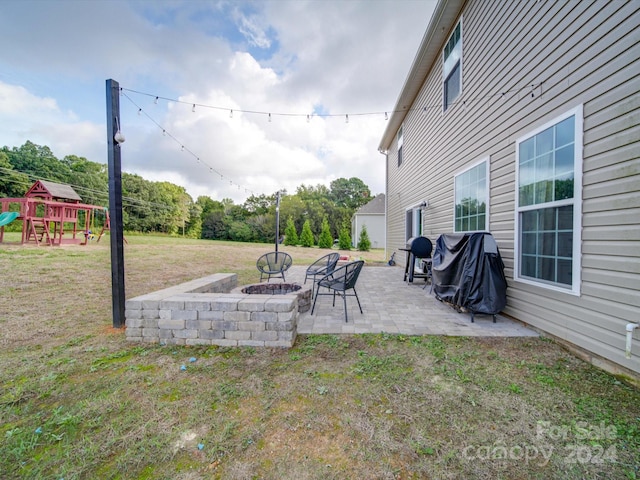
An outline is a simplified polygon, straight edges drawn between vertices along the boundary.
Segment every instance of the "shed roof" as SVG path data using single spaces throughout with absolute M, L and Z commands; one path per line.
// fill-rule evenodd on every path
M 361 214 L 385 214 L 385 194 L 381 193 L 376 196 L 376 197 L 356 211 L 356 215 Z

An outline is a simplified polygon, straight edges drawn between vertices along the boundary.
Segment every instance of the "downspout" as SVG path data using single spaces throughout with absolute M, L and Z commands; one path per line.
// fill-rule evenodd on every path
M 387 236 L 388 220 L 388 202 L 389 190 L 388 186 L 389 178 L 388 152 L 388 151 L 380 148 L 379 147 L 378 152 L 385 156 L 385 204 L 384 217 L 385 221 L 384 234 L 384 239 L 385 259 L 389 258 L 388 253 Z
M 626 326 L 626 351 L 625 355 L 629 360 L 631 357 L 631 351 L 632 347 L 633 333 L 634 329 L 640 328 L 640 324 L 636 323 L 628 323 Z

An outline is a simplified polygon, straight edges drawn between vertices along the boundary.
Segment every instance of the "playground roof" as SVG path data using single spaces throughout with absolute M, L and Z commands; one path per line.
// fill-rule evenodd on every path
M 54 200 L 67 200 L 82 201 L 81 197 L 79 196 L 71 186 L 43 180 L 38 180 L 28 191 L 25 196 L 28 197 L 42 197 Z

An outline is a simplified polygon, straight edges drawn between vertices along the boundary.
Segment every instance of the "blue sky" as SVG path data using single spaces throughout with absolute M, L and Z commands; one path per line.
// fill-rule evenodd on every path
M 203 194 L 215 199 L 230 198 L 240 204 L 249 194 L 271 194 L 282 188 L 293 192 L 298 185 L 328 184 L 336 178 L 360 177 L 376 193 L 384 192 L 384 158 L 376 149 L 385 127 L 384 115 L 356 115 L 392 110 L 435 6 L 435 0 L 266 0 L 262 1 L 142 0 L 2 0 L 0 8 L 0 146 L 18 147 L 28 140 L 50 147 L 58 158 L 73 154 L 106 164 L 105 83 L 110 78 L 117 80 L 127 95 L 120 98 L 122 130 L 126 138 L 122 151 L 123 170 L 157 181 L 165 180 L 184 186 L 194 199 Z

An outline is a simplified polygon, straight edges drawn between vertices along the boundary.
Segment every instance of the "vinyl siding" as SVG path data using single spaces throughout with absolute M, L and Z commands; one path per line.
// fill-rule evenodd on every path
M 440 234 L 453 232 L 453 176 L 486 156 L 490 159 L 490 183 L 489 226 L 500 248 L 509 285 L 506 313 L 627 368 L 640 373 L 640 334 L 636 330 L 633 359 L 624 358 L 625 323 L 640 321 L 640 27 L 640 2 L 582 1 L 578 2 L 530 1 L 492 2 L 469 0 L 462 9 L 463 73 L 462 94 L 446 112 L 442 111 L 442 58 L 438 57 L 404 121 L 403 165 L 397 166 L 397 145 L 390 145 L 387 160 L 387 245 L 390 253 L 405 245 L 405 210 L 427 198 L 430 206 L 423 213 L 423 232 L 434 241 Z M 514 281 L 516 140 L 579 105 L 583 105 L 582 240 L 580 296 Z M 457 22 L 445 26 L 451 31 Z
M 385 214 L 355 214 L 352 224 L 352 242 L 355 248 L 357 248 L 360 238 L 360 234 L 363 226 L 366 226 L 368 236 L 371 243 L 371 248 L 385 248 Z

